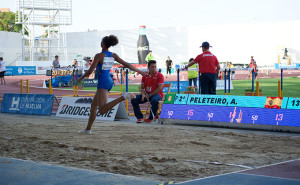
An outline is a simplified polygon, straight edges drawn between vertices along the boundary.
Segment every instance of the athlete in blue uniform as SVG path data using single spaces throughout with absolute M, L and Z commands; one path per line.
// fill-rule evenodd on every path
M 82 81 L 86 77 L 90 75 L 96 67 L 96 74 L 98 79 L 98 83 L 97 90 L 91 105 L 91 110 L 87 126 L 85 130 L 78 131 L 82 134 L 91 134 L 91 128 L 96 118 L 97 110 L 98 106 L 100 114 L 104 114 L 116 105 L 126 99 L 136 98 L 133 94 L 125 92 L 122 96 L 108 103 L 107 102 L 109 92 L 113 86 L 113 82 L 110 76 L 110 70 L 115 61 L 116 61 L 128 68 L 139 73 L 143 76 L 145 76 L 147 72 L 143 72 L 123 60 L 116 54 L 108 51 L 109 48 L 118 44 L 118 38 L 113 35 L 105 36 L 102 40 L 101 44 L 102 52 L 95 55 L 94 61 L 92 65 L 89 69 L 83 76 L 78 79 L 78 82 Z

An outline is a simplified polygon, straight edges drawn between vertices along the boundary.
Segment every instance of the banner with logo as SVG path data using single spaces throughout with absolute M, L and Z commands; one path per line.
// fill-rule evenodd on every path
M 84 79 L 83 82 L 84 80 L 83 87 L 97 87 L 98 83 L 98 79 Z
M 178 85 L 177 81 L 166 81 L 163 83 L 168 84 L 172 83 L 172 84 L 170 88 L 170 92 L 177 92 L 178 86 Z M 187 90 L 185 89 L 189 86 L 189 82 L 187 81 L 180 81 L 179 86 L 179 88 L 180 92 L 185 91 Z M 166 93 L 168 90 L 167 88 L 164 88 L 163 91 L 164 92 Z
M 91 109 L 91 105 L 93 98 L 89 97 L 63 97 L 59 106 L 56 116 L 60 117 L 79 118 L 88 119 L 90 114 Z M 106 113 L 101 115 L 98 110 L 97 113 L 96 120 L 109 120 L 113 121 L 116 119 L 129 119 L 127 112 L 123 103 L 119 103 L 114 107 Z M 113 98 L 108 98 L 108 102 L 109 102 L 115 99 Z
M 36 75 L 36 67 L 34 66 L 6 66 L 6 71 L 5 75 L 7 76 L 16 75 Z
M 51 115 L 52 113 L 53 100 L 54 96 L 53 94 L 27 94 L 9 93 L 5 93 L 3 99 L 1 106 L 1 112 L 4 113 L 28 114 L 35 115 Z
M 52 66 L 36 66 L 36 74 L 41 74 L 45 75 L 47 70 L 51 70 L 52 68 Z
M 293 69 L 293 68 L 297 70 L 299 67 L 300 69 L 300 63 L 293 63 L 290 65 L 284 64 L 280 64 L 276 63 L 274 65 L 276 70 L 277 69 L 285 68 L 289 69 Z
M 216 90 L 224 90 L 225 88 L 225 80 L 218 80 L 215 82 L 217 82 L 216 86 Z M 228 90 L 229 85 L 229 81 L 227 78 L 226 83 L 226 89 Z M 235 89 L 233 87 L 232 80 L 230 80 L 230 89 Z

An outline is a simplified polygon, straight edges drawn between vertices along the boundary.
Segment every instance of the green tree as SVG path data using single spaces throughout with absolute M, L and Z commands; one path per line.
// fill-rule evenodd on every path
M 22 25 L 20 24 L 15 24 L 15 19 L 16 13 L 14 13 L 10 11 L 8 12 L 0 12 L 0 31 L 18 32 L 20 32 L 22 29 Z

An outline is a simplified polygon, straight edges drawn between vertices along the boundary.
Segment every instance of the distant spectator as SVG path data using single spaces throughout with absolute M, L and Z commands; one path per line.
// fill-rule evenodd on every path
M 192 82 L 193 84 L 196 88 L 197 84 L 198 71 L 189 71 L 187 72 L 188 74 L 189 86 L 192 86 Z M 193 65 L 188 68 L 197 68 L 197 66 L 198 65 L 194 64 Z M 194 60 L 194 58 L 192 58 L 188 61 L 190 62 Z
M 171 75 L 171 71 L 173 63 L 171 59 L 170 61 L 170 57 L 168 55 L 166 62 L 166 75 L 170 74 L 168 75 L 170 76 Z
M 58 58 L 58 55 L 56 55 L 54 60 L 53 61 L 52 66 L 53 64 L 53 68 L 60 68 L 60 64 L 58 60 L 59 56 Z
M 74 59 L 73 63 L 72 64 L 73 69 L 74 68 L 78 68 L 78 63 L 77 59 Z
M 147 63 L 151 60 L 155 60 L 154 55 L 153 57 L 152 52 L 150 49 L 149 52 L 145 59 Z
M 250 78 L 251 80 L 252 78 L 252 71 L 254 71 L 254 72 L 253 75 L 254 73 L 254 78 L 257 79 L 258 73 L 258 71 L 256 61 L 255 61 L 253 56 L 251 56 L 251 59 L 249 67 L 249 73 L 246 79 Z
M 83 67 L 83 68 L 85 71 L 89 69 L 90 65 L 89 67 L 89 61 L 85 61 L 85 63 Z
M 235 71 L 231 71 L 231 79 L 234 79 L 235 77 Z M 234 64 L 233 66 L 232 62 L 229 62 L 229 64 L 228 68 L 230 69 L 234 68 Z
M 2 57 L 0 57 L 0 85 L 5 85 L 6 84 L 5 80 L 4 75 L 6 71 L 5 62 L 4 62 Z

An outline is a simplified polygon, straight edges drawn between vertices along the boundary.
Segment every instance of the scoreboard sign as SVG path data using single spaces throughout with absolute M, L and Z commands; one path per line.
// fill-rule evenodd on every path
M 298 97 L 289 97 L 287 101 L 287 109 L 296 109 L 300 110 L 300 98 Z
M 290 97 L 286 97 L 282 98 L 278 97 L 234 96 L 204 95 L 188 94 L 177 94 L 174 98 L 174 104 L 164 104 L 160 115 L 161 121 L 186 120 L 185 123 L 199 121 L 199 125 L 204 122 L 212 125 L 216 123 L 225 123 L 221 126 L 232 126 L 243 127 L 243 124 L 247 124 L 247 128 L 252 127 L 256 128 L 265 125 L 270 126 L 274 129 L 280 129 L 283 128 L 279 126 L 296 127 L 300 133 L 300 98 Z M 183 121 L 179 122 L 183 124 Z
M 190 95 L 188 99 L 187 104 L 194 105 L 206 105 L 225 106 L 231 106 L 236 107 L 234 106 L 245 107 L 256 107 L 261 108 L 265 107 L 266 97 L 260 97 L 240 96 L 235 96 L 217 95 L 219 96 L 213 95 L 200 95 L 192 94 L 194 95 Z
M 172 119 L 189 120 L 209 121 L 226 122 L 237 123 L 235 124 L 244 123 L 251 124 L 272 125 L 289 126 L 300 127 L 300 110 L 278 109 L 263 109 L 259 108 L 237 107 L 206 106 L 188 105 L 178 105 L 164 104 L 162 109 L 166 111 L 161 112 L 160 118 Z
M 69 69 L 52 69 L 52 76 L 63 76 L 72 75 L 74 71 L 76 73 L 77 70 Z M 47 70 L 46 72 L 46 76 L 51 76 L 51 70 Z M 78 70 L 78 74 L 79 76 L 82 75 L 82 70 Z

